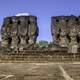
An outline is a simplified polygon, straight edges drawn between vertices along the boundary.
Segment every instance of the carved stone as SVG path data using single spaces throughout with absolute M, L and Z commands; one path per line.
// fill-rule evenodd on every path
M 77 51 L 80 46 L 79 43 L 80 45 L 80 17 L 77 17 L 72 15 L 70 16 L 56 16 L 51 18 L 51 32 L 53 40 L 53 44 L 54 42 L 57 46 L 57 44 L 62 47 L 66 47 L 70 50 L 72 50 L 69 52 L 76 53 L 77 53 Z
M 13 16 L 12 19 L 12 24 L 10 32 L 10 35 L 12 39 L 11 44 L 11 48 L 17 50 L 18 48 L 18 24 L 17 17 Z
M 20 50 L 22 50 L 27 46 L 28 42 L 28 16 L 24 17 L 25 16 L 20 16 L 18 19 L 18 35 L 20 39 Z
M 10 37 L 11 39 L 10 32 L 11 28 L 12 24 L 11 25 L 12 21 L 11 23 L 11 17 L 6 17 L 8 18 L 4 18 L 4 21 L 1 29 L 2 41 L 1 45 L 4 47 L 10 47 L 11 42 Z
M 14 50 L 23 50 L 25 47 L 26 49 L 30 46 L 34 46 L 36 42 L 36 41 L 39 31 L 37 24 L 37 18 L 34 16 L 12 16 L 10 17 L 6 17 L 4 20 L 3 25 L 1 30 L 2 36 L 2 46 L 5 46 Z
M 29 25 L 28 30 L 29 42 L 28 40 L 29 44 L 35 44 L 39 31 L 37 24 L 37 18 L 33 16 L 32 16 L 30 17 L 29 18 Z

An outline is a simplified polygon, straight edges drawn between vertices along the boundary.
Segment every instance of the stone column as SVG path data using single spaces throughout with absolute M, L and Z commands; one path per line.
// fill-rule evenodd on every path
M 67 34 L 66 29 L 66 22 L 65 18 L 67 18 L 62 16 L 60 20 L 60 24 L 61 28 L 60 37 L 59 45 L 62 47 L 67 47 L 67 43 L 66 32 Z
M 11 34 L 10 34 L 12 39 L 11 46 L 11 48 L 17 51 L 18 49 L 18 23 L 17 25 L 18 21 L 16 16 L 13 16 L 12 19 L 12 25 L 11 30 Z
M 11 21 L 11 17 L 7 17 L 5 18 L 4 19 L 4 20 L 1 30 L 2 37 L 2 41 L 1 46 L 9 48 L 10 46 L 9 38 L 11 37 L 10 34 L 11 27 L 12 25 Z
M 38 34 L 39 30 L 38 29 L 37 22 L 37 18 L 34 16 L 30 16 L 29 19 L 29 24 L 28 31 L 29 41 L 28 39 L 29 44 L 33 45 L 32 44 L 34 45 L 36 41 Z
M 18 34 L 20 38 L 20 46 L 19 50 L 22 50 L 27 47 L 28 43 L 28 16 L 19 16 L 19 20 L 17 21 L 19 21 L 18 28 Z
M 51 33 L 53 41 L 53 44 L 58 45 L 59 45 L 60 35 L 60 18 L 58 17 L 51 17 Z
M 78 51 L 78 45 L 76 37 L 77 33 L 76 35 L 76 30 L 74 26 L 72 26 L 73 28 L 70 33 L 71 42 L 70 42 L 68 47 L 69 49 L 69 51 L 67 52 L 72 53 L 77 53 Z

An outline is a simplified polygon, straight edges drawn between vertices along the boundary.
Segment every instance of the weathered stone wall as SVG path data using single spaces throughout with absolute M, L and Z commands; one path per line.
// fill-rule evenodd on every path
M 29 50 L 25 51 L 20 51 L 19 53 L 15 52 L 10 52 L 8 51 L 4 52 L 0 52 L 0 62 L 34 62 L 32 63 L 37 62 L 73 62 L 77 61 L 78 62 L 79 61 L 80 63 L 80 53 L 67 53 L 67 51 L 66 50 L 62 50 L 58 51 L 58 50 L 53 51 L 45 50 L 47 51 L 41 50 L 42 51 L 38 50 Z
M 4 20 L 3 25 L 1 30 L 2 36 L 2 41 L 0 49 L 0 62 L 23 62 L 50 62 L 63 62 L 72 61 L 72 62 L 76 61 L 80 61 L 80 30 L 80 17 L 72 16 L 56 16 L 51 18 L 51 31 L 53 39 L 53 43 L 49 44 L 48 46 L 43 48 L 37 47 L 33 48 L 35 45 L 36 41 L 39 31 L 37 24 L 37 18 L 34 16 L 21 16 L 15 17 L 17 16 L 11 16 L 13 17 L 8 17 L 4 18 Z
M 2 45 L 8 47 L 8 48 L 12 48 L 13 49 L 14 47 L 15 50 L 19 48 L 21 50 L 24 48 L 30 47 L 30 45 L 33 46 L 36 42 L 36 41 L 39 31 L 37 24 L 37 17 L 33 16 L 10 16 L 12 17 L 8 17 L 4 18 L 4 19 L 1 31 L 2 35 Z
M 69 47 L 71 51 L 73 48 L 73 51 L 75 46 L 75 51 L 76 53 L 76 48 L 79 48 L 80 47 L 79 43 L 80 45 L 80 17 L 77 17 L 72 15 L 70 16 L 56 16 L 51 18 L 51 34 L 52 32 L 53 41 L 56 45 L 57 44 L 62 47 Z

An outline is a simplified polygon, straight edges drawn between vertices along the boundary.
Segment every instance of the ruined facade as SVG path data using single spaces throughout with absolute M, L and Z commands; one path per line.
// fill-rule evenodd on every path
M 62 47 L 66 47 L 70 50 L 69 51 L 73 53 L 73 52 L 77 53 L 77 50 L 80 46 L 80 17 L 77 17 L 72 15 L 70 16 L 56 16 L 51 18 L 51 32 L 54 44 L 56 44 Z
M 37 24 L 37 17 L 31 15 L 29 16 L 13 16 L 4 18 L 4 19 L 1 31 L 2 37 L 2 41 L 1 45 L 4 47 L 9 48 L 7 49 L 12 49 L 16 51 L 19 50 L 32 49 L 36 46 L 35 44 L 37 39 L 38 33 L 39 35 L 39 30 Z M 57 45 L 57 48 L 55 46 L 49 47 L 49 44 L 47 48 L 50 50 L 55 50 L 56 48 L 56 51 L 58 47 L 60 49 L 65 47 L 68 48 L 68 52 L 71 53 L 76 53 L 78 52 L 78 48 L 80 48 L 80 16 L 76 17 L 78 16 L 74 16 L 72 15 L 70 16 L 55 16 L 51 18 L 51 32 L 53 40 L 53 41 L 51 45 L 55 45 L 53 44 Z
M 4 47 L 6 47 L 16 50 L 20 49 L 19 50 L 27 49 L 29 47 L 33 47 L 35 45 L 36 41 L 39 31 L 37 24 L 37 18 L 34 16 L 11 16 L 13 17 L 8 17 L 4 18 L 4 19 L 1 31 L 2 37 L 2 46 Z
M 31 15 L 29 16 L 13 16 L 4 18 L 2 28 L 1 27 L 2 40 L 0 48 L 0 62 L 13 62 L 20 61 L 18 62 L 22 61 L 31 62 L 55 62 L 59 61 L 58 62 L 75 61 L 80 61 L 80 17 L 72 16 L 56 16 L 51 18 L 51 32 L 53 40 L 50 44 L 41 48 L 39 47 L 41 46 L 37 46 L 36 42 L 38 34 L 39 34 L 39 30 L 37 24 L 37 18 L 35 16 L 31 16 Z

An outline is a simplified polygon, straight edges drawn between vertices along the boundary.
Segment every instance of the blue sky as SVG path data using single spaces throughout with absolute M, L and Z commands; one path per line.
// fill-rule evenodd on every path
M 37 16 L 39 29 L 39 33 L 38 40 L 43 40 L 52 41 L 51 30 L 50 32 L 51 22 L 51 16 L 55 16 L 66 15 L 80 15 L 80 0 L 0 0 L 0 24 L 2 24 L 3 20 L 4 17 L 7 16 L 11 16 L 15 15 L 19 13 L 31 13 L 29 14 Z

